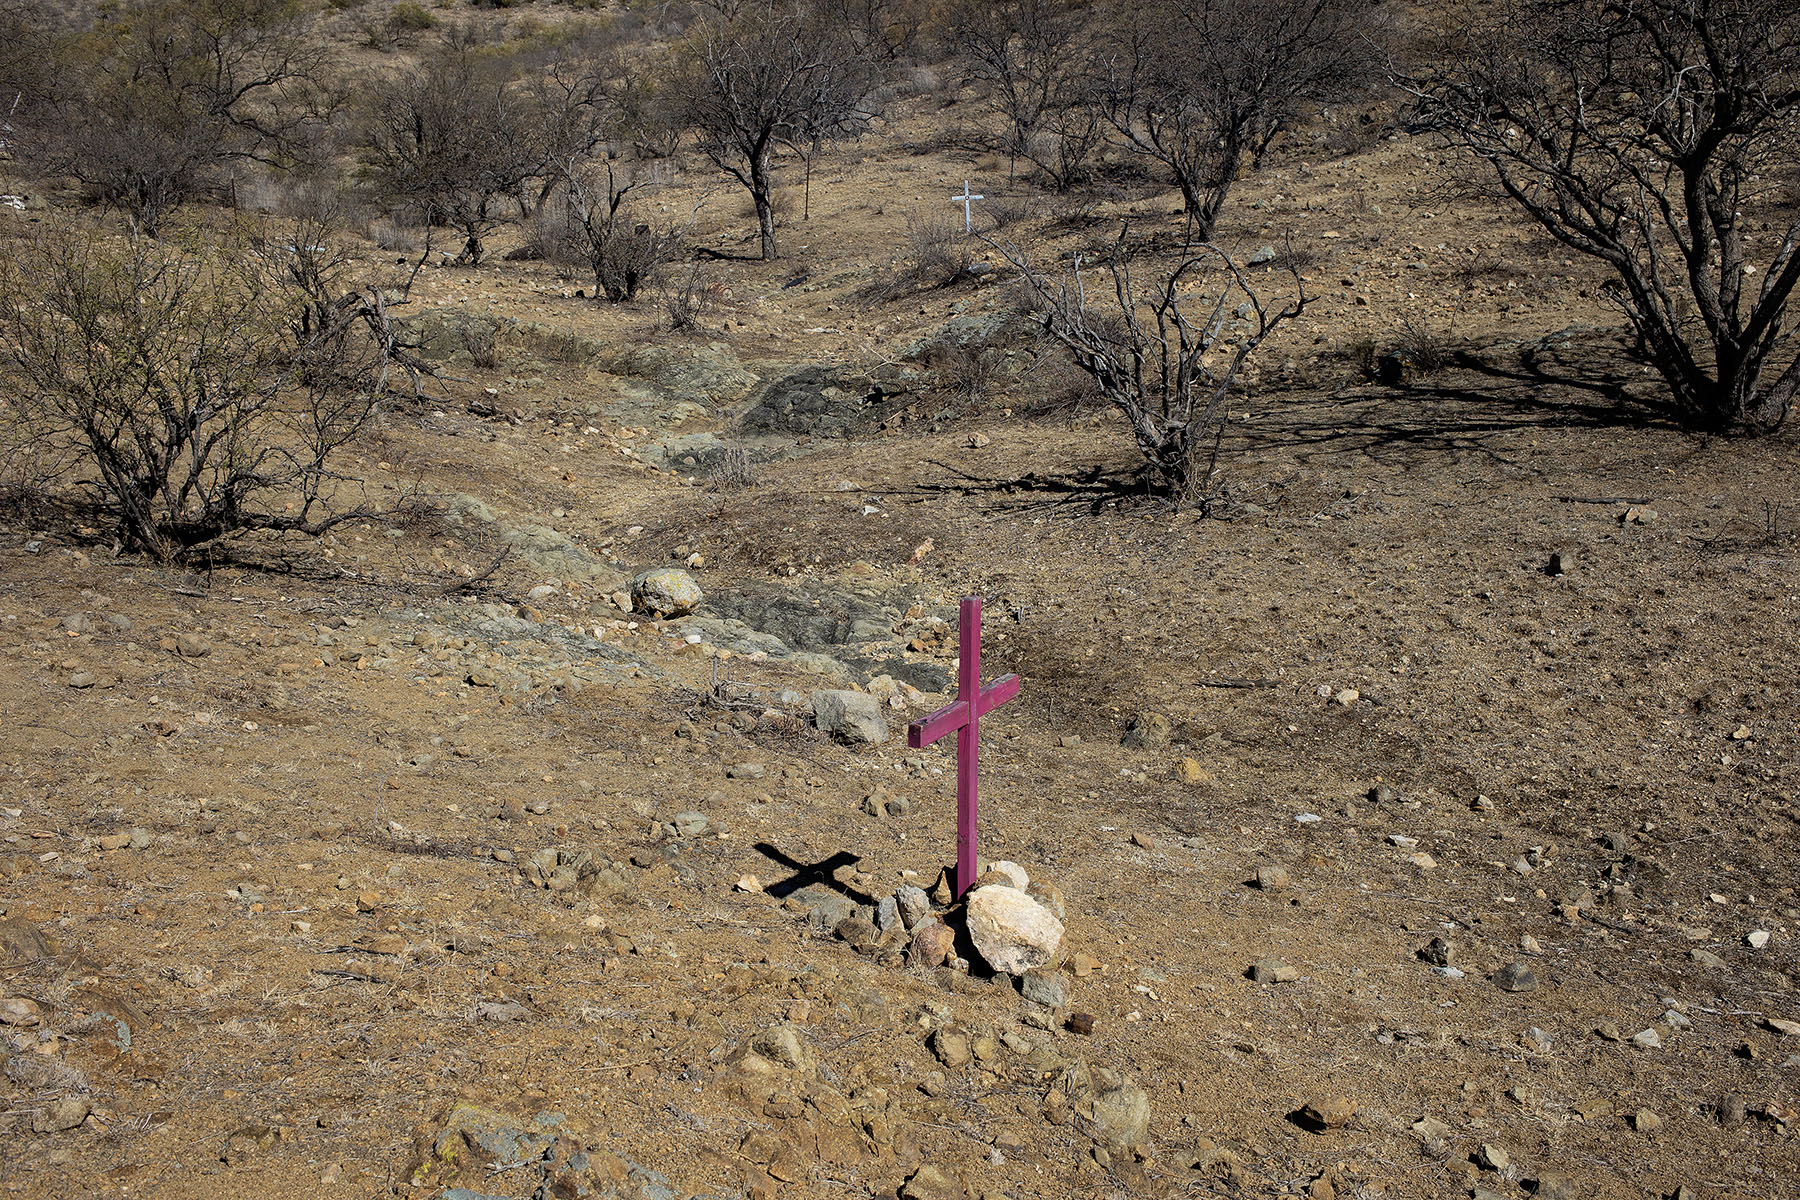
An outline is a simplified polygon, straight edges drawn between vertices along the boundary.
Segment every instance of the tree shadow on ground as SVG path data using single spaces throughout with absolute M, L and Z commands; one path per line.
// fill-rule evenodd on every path
M 1483 356 L 1463 352 L 1443 371 L 1393 387 L 1373 385 L 1343 389 L 1317 401 L 1275 405 L 1258 410 L 1255 421 L 1234 423 L 1226 438 L 1227 453 L 1285 448 L 1303 459 L 1339 455 L 1381 459 L 1482 457 L 1499 464 L 1519 468 L 1517 434 L 1553 429 L 1680 430 L 1671 410 L 1653 397 L 1659 380 L 1647 385 L 1641 368 L 1621 341 L 1598 345 L 1567 340 Z
M 999 508 L 1017 512 L 1072 517 L 1095 515 L 1110 507 L 1165 506 L 1170 502 L 1166 488 L 1144 467 L 1109 467 L 1103 464 L 1065 473 L 1028 472 L 1021 476 L 981 476 L 937 460 L 924 460 L 953 476 L 949 481 L 922 482 L 910 488 L 892 489 L 898 493 L 938 497 L 947 495 L 987 497 Z

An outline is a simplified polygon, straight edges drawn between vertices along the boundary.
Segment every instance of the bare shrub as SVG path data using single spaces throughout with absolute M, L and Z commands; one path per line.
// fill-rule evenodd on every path
M 1309 106 L 1346 94 L 1372 73 L 1372 48 L 1367 33 L 1380 10 L 1360 0 L 1144 0 L 1122 16 L 1118 33 L 1100 55 L 1104 80 L 1098 95 L 1116 146 L 1161 166 L 1180 191 L 1196 237 L 1210 240 L 1229 190 L 1246 162 L 1254 164 Z
M 713 484 L 722 489 L 746 488 L 757 486 L 761 481 L 761 473 L 749 450 L 743 447 L 726 447 L 714 460 L 710 469 L 710 478 Z
M 462 327 L 460 336 L 464 347 L 471 356 L 472 364 L 478 368 L 488 370 L 498 369 L 502 362 L 496 327 L 488 325 L 471 323 Z
M 517 86 L 513 65 L 480 52 L 466 42 L 457 42 L 414 68 L 380 85 L 376 90 L 365 136 L 364 164 L 371 181 L 388 203 L 422 213 L 425 225 L 445 225 L 457 230 L 465 239 L 459 261 L 478 265 L 484 253 L 483 237 L 516 218 L 524 184 L 538 173 L 543 157 L 539 125 L 528 99 Z
M 1016 247 L 995 244 L 1017 270 L 1040 304 L 1046 333 L 1069 352 L 1077 368 L 1092 377 L 1104 398 L 1124 416 L 1141 453 L 1162 479 L 1177 506 L 1196 502 L 1205 514 L 1221 498 L 1219 452 L 1229 415 L 1228 401 L 1248 360 L 1279 327 L 1301 314 L 1310 302 L 1298 273 L 1291 274 L 1295 291 L 1277 309 L 1256 292 L 1235 260 L 1211 244 L 1179 260 L 1172 270 L 1144 282 L 1134 272 L 1127 228 L 1122 228 L 1109 256 L 1110 297 L 1097 307 L 1089 303 L 1078 260 L 1069 280 L 1054 280 L 1036 270 Z
M 1414 314 L 1405 314 L 1400 319 L 1400 332 L 1392 350 L 1378 362 L 1377 369 L 1384 382 L 1401 382 L 1407 377 L 1427 377 L 1438 373 L 1453 365 L 1458 356 L 1458 344 L 1455 338 L 1453 320 L 1440 329 Z
M 1007 229 L 1039 216 L 1039 206 L 1028 196 L 991 195 L 984 204 L 983 210 L 993 229 L 998 231 Z
M 704 318 L 714 306 L 720 288 L 710 278 L 702 263 L 696 261 L 689 264 L 686 270 L 667 274 L 657 283 L 657 297 L 669 329 L 676 332 L 686 332 L 700 329 Z
M 979 345 L 972 344 L 944 348 L 934 353 L 926 363 L 934 389 L 946 398 L 966 406 L 979 404 L 988 397 L 998 378 L 999 373 L 994 353 Z
M 626 203 L 633 192 L 652 182 L 649 176 L 623 173 L 613 162 L 566 164 L 562 173 L 561 236 L 556 239 L 559 253 L 576 255 L 595 281 L 597 295 L 616 303 L 633 301 L 664 265 L 679 256 L 687 230 L 649 220 L 636 220 Z
M 169 211 L 198 196 L 225 191 L 228 168 L 248 163 L 283 166 L 310 159 L 332 113 L 336 96 L 323 85 L 327 48 L 309 33 L 301 7 L 278 0 L 246 0 L 201 4 L 169 0 L 133 0 L 113 14 L 65 36 L 46 39 L 40 52 L 53 56 L 57 67 L 43 92 L 18 91 L 8 104 L 24 101 L 10 117 L 23 134 L 12 145 L 47 172 L 71 175 L 96 199 L 123 209 L 137 228 L 154 236 Z
M 1800 278 L 1800 222 L 1788 210 L 1800 164 L 1800 7 L 1788 0 L 1739 0 L 1733 3 L 1650 0 L 1625 5 L 1602 0 L 1508 0 L 1495 12 L 1470 10 L 1428 68 L 1404 80 L 1414 99 L 1407 121 L 1415 132 L 1432 133 L 1484 164 L 1509 201 L 1566 247 L 1607 264 L 1617 281 L 1607 293 L 1621 309 L 1669 392 L 1664 408 L 1679 421 L 1713 433 L 1766 434 L 1782 426 L 1800 392 L 1796 335 L 1783 316 Z
M 957 220 L 909 216 L 904 241 L 906 256 L 905 266 L 899 275 L 900 283 L 909 288 L 946 288 L 967 277 L 974 260 L 974 245 Z
M 0 372 L 9 392 L 8 436 L 26 439 L 60 469 L 44 486 L 83 501 L 112 523 L 118 544 L 162 560 L 179 559 L 231 535 L 251 530 L 319 534 L 364 510 L 344 509 L 336 492 L 348 482 L 331 469 L 335 453 L 363 430 L 405 353 L 398 355 L 384 289 L 352 289 L 342 281 L 341 262 L 307 229 L 287 243 L 212 234 L 180 245 L 140 238 L 122 244 L 59 223 L 9 246 L 0 266 Z
M 948 32 L 962 62 L 965 79 L 981 89 L 988 107 L 1005 121 L 1004 148 L 1010 159 L 1030 161 L 1052 187 L 1064 191 L 1086 180 L 1091 159 L 1103 140 L 1103 123 L 1093 84 L 1090 4 L 1071 0 L 966 0 L 953 10 Z

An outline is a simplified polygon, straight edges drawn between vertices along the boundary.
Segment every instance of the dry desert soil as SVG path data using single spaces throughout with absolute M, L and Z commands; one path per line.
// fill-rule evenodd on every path
M 1266 349 L 1224 447 L 1232 503 L 1206 518 L 1147 495 L 1127 432 L 1034 337 L 1002 260 L 945 288 L 870 287 L 965 179 L 1024 210 L 1003 233 L 1048 260 L 1103 250 L 1121 226 L 1173 239 L 1178 198 L 1148 184 L 1072 204 L 1007 181 L 1007 164 L 944 143 L 944 97 L 924 94 L 816 163 L 808 219 L 787 195 L 779 262 L 707 262 L 701 329 L 671 333 L 654 302 L 611 308 L 575 294 L 583 280 L 533 260 L 426 268 L 407 311 L 440 369 L 423 406 L 390 410 L 344 465 L 388 517 L 342 527 L 320 542 L 252 543 L 202 572 L 114 556 L 106 542 L 17 521 L 0 529 L 0 1058 L 0 1190 L 28 1197 L 913 1197 L 1618 1197 L 1771 1198 L 1800 1191 L 1795 753 L 1800 741 L 1800 459 L 1792 439 L 1708 441 L 1614 403 L 1610 386 L 1637 387 L 1590 269 L 1496 210 L 1441 194 L 1449 159 L 1388 129 L 1344 151 L 1305 133 L 1240 186 L 1219 237 L 1242 255 L 1283 238 L 1318 302 Z M 1017 672 L 1022 693 L 983 721 L 982 856 L 1019 864 L 1066 928 L 1056 960 L 1025 982 L 988 970 L 966 938 L 926 954 L 877 907 L 907 884 L 931 890 L 955 849 L 954 752 L 907 749 L 903 726 L 950 699 L 961 596 L 986 598 L 986 675 Z M 727 251 L 751 246 L 746 208 L 695 160 L 653 202 L 681 213 L 710 191 L 693 236 Z M 1357 370 L 1410 321 L 1468 356 L 1386 387 Z M 846 745 L 814 727 L 811 693 L 860 689 L 884 712 L 888 741 Z M 705 594 L 688 617 L 632 612 L 633 577 L 684 568 Z M 342 247 L 375 274 L 398 257 L 358 234 Z

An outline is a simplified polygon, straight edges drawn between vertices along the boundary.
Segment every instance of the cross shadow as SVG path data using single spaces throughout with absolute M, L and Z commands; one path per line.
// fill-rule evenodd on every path
M 839 851 L 817 863 L 807 864 L 788 855 L 772 844 L 760 841 L 753 846 L 760 853 L 795 872 L 792 876 L 764 888 L 765 893 L 778 899 L 783 898 L 814 884 L 829 888 L 863 905 L 876 904 L 875 898 L 837 880 L 834 875 L 840 869 L 860 863 L 860 857 L 847 851 Z

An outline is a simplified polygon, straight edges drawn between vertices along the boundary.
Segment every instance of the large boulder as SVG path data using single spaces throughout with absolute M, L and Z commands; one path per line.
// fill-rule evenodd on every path
M 811 701 L 817 727 L 840 741 L 852 744 L 880 744 L 889 738 L 889 730 L 879 704 L 874 697 L 860 692 L 833 689 L 812 692 Z
M 805 366 L 766 382 L 751 399 L 740 424 L 747 433 L 778 434 L 843 438 L 870 431 L 901 409 L 919 399 L 923 384 L 917 373 L 893 367 L 880 367 L 869 373 L 849 371 L 833 366 Z
M 662 568 L 643 572 L 632 583 L 632 597 L 634 609 L 652 616 L 666 618 L 686 615 L 694 611 L 704 598 L 699 586 L 687 572 L 674 568 Z
M 1043 966 L 1052 960 L 1060 946 L 1064 931 L 1062 923 L 1046 908 L 1024 892 L 1010 886 L 990 884 L 970 891 L 967 903 L 967 926 L 975 947 L 990 967 L 997 971 L 1016 976 Z

